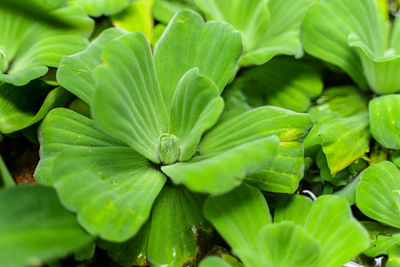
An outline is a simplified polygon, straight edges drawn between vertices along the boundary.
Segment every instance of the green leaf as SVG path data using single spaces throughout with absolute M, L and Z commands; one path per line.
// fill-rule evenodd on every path
M 184 75 L 179 82 L 173 98 L 170 114 L 171 123 L 170 130 L 179 140 L 180 148 L 180 153 L 179 160 L 184 161 L 189 160 L 195 153 L 201 137 L 205 131 L 215 124 L 223 109 L 224 104 L 223 100 L 219 95 L 219 91 L 214 82 L 205 76 L 200 74 L 198 68 L 193 68 Z
M 148 266 L 147 255 L 146 256 L 148 243 L 150 227 L 150 218 L 141 228 L 137 234 L 134 237 L 127 241 L 122 243 L 109 242 L 101 240 L 98 245 L 103 249 L 107 250 L 107 254 L 112 260 L 120 265 L 125 266 Z
M 54 190 L 47 187 L 37 186 L 27 186 L 23 187 L 16 187 L 0 191 L 0 238 L 1 242 L 0 249 L 0 266 L 23 266 L 40 265 L 44 262 L 66 256 L 66 254 L 84 246 L 90 242 L 92 238 L 80 228 L 74 215 L 66 211 L 60 203 Z
M 95 72 L 95 79 L 98 83 L 91 108 L 94 119 L 99 128 L 110 135 L 124 142 L 150 160 L 156 163 L 160 163 L 159 148 L 161 134 L 167 133 L 169 121 L 166 107 L 159 87 L 151 53 L 150 46 L 142 33 L 130 33 L 111 41 L 104 47 L 103 60 L 107 66 L 98 66 Z
M 334 195 L 338 195 L 343 196 L 346 198 L 350 205 L 351 205 L 355 204 L 356 200 L 356 190 L 358 183 L 360 179 L 360 176 L 357 176 L 356 178 L 351 181 L 341 189 L 335 192 Z
M 121 13 L 116 14 L 111 17 L 112 23 L 115 27 L 119 27 L 131 32 L 136 32 L 136 31 L 144 33 L 151 44 L 152 40 L 153 32 L 154 22 L 152 14 L 153 0 L 135 0 L 125 9 Z
M 400 150 L 395 151 L 392 155 L 392 160 L 395 165 L 399 168 L 400 168 Z
M 204 215 L 214 226 L 222 236 L 234 250 L 245 249 L 253 251 L 257 251 L 257 237 L 260 229 L 271 222 L 271 217 L 268 206 L 261 192 L 257 188 L 244 184 L 221 196 L 209 196 L 204 205 Z
M 279 143 L 277 136 L 272 137 L 264 138 L 240 144 L 236 147 L 214 153 L 206 153 L 194 158 L 188 162 L 181 162 L 167 166 L 162 166 L 161 170 L 170 177 L 175 184 L 183 184 L 191 190 L 197 192 L 216 194 L 221 194 L 227 192 L 240 184 L 246 175 L 254 173 L 266 166 L 273 158 L 277 150 Z
M 43 121 L 39 130 L 39 140 L 41 145 L 40 160 L 35 172 L 35 179 L 40 183 L 49 185 L 52 184 L 52 171 L 54 159 L 62 152 L 66 150 L 76 150 L 84 148 L 109 147 L 123 147 L 125 146 L 114 139 L 101 133 L 94 125 L 93 121 L 85 117 L 70 110 L 58 108 L 51 111 Z
M 163 23 L 168 24 L 175 14 L 179 11 L 185 9 L 190 9 L 198 11 L 198 9 L 194 4 L 194 0 L 154 0 L 153 13 L 154 16 L 156 20 Z
M 390 267 L 399 267 L 400 265 L 400 245 L 398 244 L 390 248 L 388 260 L 385 266 Z
M 83 49 L 88 45 L 87 36 L 92 32 L 93 22 L 81 9 L 68 7 L 52 11 L 52 14 L 62 17 L 66 17 L 72 23 L 80 25 L 79 28 L 70 30 L 58 29 L 36 22 L 34 22 L 29 19 L 15 14 L 11 12 L 0 9 L 0 28 L 3 29 L 0 34 L 0 81 L 11 83 L 18 86 L 27 84 L 28 82 L 45 74 L 49 67 L 58 67 L 63 56 L 73 54 Z
M 295 195 L 283 197 L 278 202 L 274 212 L 274 223 L 286 221 L 290 221 L 298 225 L 304 226 L 307 220 L 310 211 L 313 205 L 313 203 L 311 199 L 305 196 L 300 195 L 296 193 Z
M 71 6 L 77 6 L 81 7 L 91 16 L 95 17 L 99 17 L 103 15 L 107 16 L 115 14 L 121 11 L 129 5 L 133 0 L 115 0 L 111 1 L 107 0 L 68 0 L 68 5 Z
M 395 245 L 399 245 L 399 241 L 395 239 L 400 237 L 400 230 L 395 228 L 388 227 L 372 221 L 361 221 L 362 225 L 368 230 L 370 237 L 371 243 L 369 248 L 363 252 L 363 253 L 369 257 L 376 257 L 380 255 L 388 255 L 390 248 Z
M 400 30 L 397 19 L 394 26 L 390 30 L 390 25 L 378 11 L 374 0 L 357 0 L 353 1 L 339 0 L 325 0 L 317 3 L 309 9 L 303 24 L 302 31 L 303 43 L 306 51 L 312 55 L 337 66 L 341 68 L 362 88 L 368 88 L 367 83 L 374 92 L 384 94 L 397 92 L 400 88 L 399 84 L 400 80 L 398 71 L 400 63 L 399 44 L 392 42 L 397 40 Z M 359 10 L 359 12 L 354 12 L 354 10 Z
M 324 91 L 323 95 L 317 100 L 318 105 L 312 107 L 309 111 L 315 124 L 309 134 L 304 141 L 305 149 L 305 155 L 315 157 L 321 148 L 321 146 L 326 157 L 332 177 L 369 151 L 369 144 L 370 134 L 368 128 L 368 113 L 367 102 L 357 89 L 351 86 L 342 86 L 340 87 L 334 87 Z
M 280 54 L 302 56 L 302 49 L 299 36 L 300 34 L 300 27 L 303 17 L 311 2 L 306 0 L 272 0 L 268 1 L 246 0 L 237 0 L 233 2 L 228 0 L 221 1 L 211 0 L 197 0 L 196 2 L 203 11 L 211 18 L 225 21 L 231 24 L 243 34 L 244 53 L 240 63 L 242 65 L 263 64 L 275 56 Z
M 295 141 L 293 142 L 280 142 L 277 152 L 274 158 L 267 166 L 257 173 L 251 174 L 246 177 L 246 182 L 262 190 L 271 192 L 288 193 L 292 194 L 297 190 L 300 181 L 303 177 L 304 173 L 304 151 L 302 143 Z
M 165 183 L 166 177 L 160 172 L 152 167 L 148 161 L 129 147 L 103 147 L 85 148 L 68 150 L 61 153 L 54 161 L 53 176 L 54 185 L 62 202 L 68 209 L 77 212 L 79 222 L 91 234 L 109 241 L 120 242 L 125 241 L 135 235 L 148 218 L 154 201 Z
M 249 182 L 261 189 L 276 192 L 293 193 L 296 189 L 300 180 L 303 176 L 304 167 L 303 150 L 302 145 L 300 142 L 307 133 L 312 124 L 310 116 L 307 114 L 296 113 L 291 111 L 271 106 L 263 106 L 244 112 L 240 112 L 222 120 L 203 137 L 199 147 L 200 154 L 215 153 L 233 148 L 241 144 L 267 136 L 276 135 L 280 138 L 280 145 L 276 156 L 266 169 L 248 176 Z
M 16 184 L 7 167 L 1 155 L 0 156 L 0 188 L 14 187 Z
M 74 55 L 66 56 L 61 61 L 57 74 L 57 81 L 65 88 L 87 103 L 91 105 L 96 83 L 94 79 L 94 71 L 97 66 L 102 64 L 101 57 L 105 45 L 112 40 L 126 33 L 126 32 L 120 29 L 111 28 L 104 31 L 83 51 Z
M 313 266 L 320 256 L 320 247 L 319 242 L 313 239 L 302 227 L 295 224 L 296 223 L 285 221 L 287 222 L 282 222 L 264 226 L 260 231 L 258 237 L 258 250 L 259 252 L 268 264 L 264 266 L 272 267 L 277 266 L 294 266 L 302 267 Z
M 369 237 L 367 232 L 356 219 L 353 218 L 348 203 L 344 197 L 328 195 L 320 197 L 315 201 L 305 225 L 307 232 L 315 239 L 320 242 L 321 248 L 321 256 L 315 266 L 322 266 L 326 267 L 341 266 L 355 257 L 363 251 L 369 246 Z
M 328 182 L 336 186 L 342 186 L 347 184 L 351 178 L 352 177 L 349 171 L 349 168 L 346 168 L 340 171 L 333 176 L 331 174 L 330 168 L 329 168 L 326 156 L 325 155 L 322 150 L 317 154 L 316 161 L 317 167 L 318 167 L 320 171 L 320 175 L 323 180 Z
M 207 257 L 201 261 L 199 267 L 231 267 L 233 266 L 219 257 L 213 256 L 209 256 Z
M 42 120 L 52 108 L 66 105 L 71 98 L 71 95 L 66 91 L 60 87 L 54 89 L 39 80 L 35 80 L 24 86 L 18 87 L 11 84 L 6 84 L 0 85 L 0 132 L 7 134 L 24 129 Z
M 251 106 L 270 105 L 277 106 L 299 112 L 306 112 L 311 103 L 311 99 L 320 95 L 323 87 L 322 80 L 317 70 L 311 65 L 305 62 L 286 57 L 280 57 L 272 60 L 266 64 L 245 70 L 241 76 L 235 80 L 232 86 L 237 90 L 241 90 L 246 95 L 247 101 Z
M 182 76 L 190 69 L 194 67 L 198 67 L 200 73 L 207 76 L 215 82 L 221 93 L 225 86 L 234 74 L 236 65 L 242 51 L 241 36 L 233 27 L 227 24 L 216 21 L 204 23 L 200 15 L 189 10 L 184 10 L 177 13 L 171 21 L 156 45 L 154 51 L 154 60 L 160 85 L 164 98 L 167 107 L 170 107 L 177 85 Z
M 372 136 L 383 146 L 390 149 L 400 149 L 400 119 L 398 115 L 400 112 L 400 95 L 389 95 L 385 96 L 382 96 L 374 99 L 369 102 L 369 108 L 370 128 Z
M 399 196 L 400 184 L 400 172 L 394 164 L 388 161 L 385 161 L 372 165 L 365 170 L 362 174 L 360 182 L 358 184 L 356 194 L 356 202 L 357 206 L 364 214 L 373 219 L 385 224 L 398 228 L 400 228 L 400 200 Z
M 196 265 L 198 256 L 203 252 L 202 243 L 208 239 L 212 232 L 212 228 L 202 215 L 202 208 L 204 200 L 204 195 L 193 194 L 185 189 L 171 186 L 165 186 L 161 192 L 154 205 L 152 214 L 149 241 L 147 253 L 149 262 L 152 266 L 165 266 L 178 267 L 188 265 Z

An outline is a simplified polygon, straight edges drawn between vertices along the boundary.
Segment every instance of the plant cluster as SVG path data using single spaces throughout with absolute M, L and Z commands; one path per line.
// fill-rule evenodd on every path
M 340 267 L 351 261 L 364 266 L 400 266 L 400 28 L 399 1 L 368 0 L 31 0 L 0 2 L 0 131 L 2 135 L 0 165 L 0 266 L 142 266 L 179 267 L 188 266 L 211 267 Z M 28 152 L 41 159 L 30 164 L 29 185 L 22 185 L 17 172 L 30 161 L 23 157 Z

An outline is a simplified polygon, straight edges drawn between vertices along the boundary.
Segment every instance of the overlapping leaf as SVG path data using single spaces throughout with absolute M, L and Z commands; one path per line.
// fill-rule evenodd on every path
M 305 62 L 300 61 L 285 57 L 280 57 L 272 60 L 266 64 L 248 69 L 238 78 L 233 83 L 233 89 L 240 90 L 245 94 L 247 102 L 253 106 L 268 105 L 272 105 L 292 110 L 298 112 L 305 112 L 309 108 L 312 99 L 320 95 L 323 87 L 322 80 L 317 70 L 311 65 Z
M 240 62 L 242 65 L 261 64 L 266 62 L 276 55 L 280 54 L 302 56 L 302 49 L 299 37 L 300 33 L 300 25 L 304 15 L 312 1 L 304 0 L 297 1 L 289 0 L 272 0 L 268 1 L 248 0 L 238 0 L 232 1 L 226 0 L 222 1 L 210 0 L 197 0 L 196 2 L 201 9 L 211 18 L 225 21 L 231 24 L 243 34 L 244 53 Z
M 6 10 L 0 9 L 0 27 L 2 30 L 0 34 L 0 81 L 2 81 L 16 85 L 25 85 L 30 81 L 43 75 L 48 71 L 48 67 L 57 67 L 63 56 L 72 54 L 84 49 L 88 45 L 87 36 L 91 33 L 93 26 L 93 22 L 82 9 L 70 7 L 58 9 L 51 12 L 58 16 L 68 18 L 66 19 L 78 27 L 77 28 L 68 30 L 55 28 L 32 21 L 28 18 L 23 17 Z
M 397 92 L 400 88 L 400 76 L 398 71 L 400 62 L 400 52 L 398 38 L 400 34 L 399 19 L 397 18 L 391 30 L 390 25 L 378 11 L 374 0 L 358 0 L 354 1 L 338 0 L 326 0 L 315 4 L 314 6 L 310 8 L 304 20 L 302 28 L 303 43 L 306 51 L 310 54 L 323 60 L 340 67 L 362 88 L 367 88 L 368 86 L 377 93 L 384 94 Z M 356 10 L 360 12 L 353 12 Z
M 123 35 L 127 32 L 122 30 L 113 28 L 103 31 L 87 48 L 87 49 L 76 54 L 64 57 L 61 62 L 57 74 L 57 81 L 65 88 L 87 103 L 91 104 L 95 89 L 94 70 L 97 66 L 102 64 L 101 55 L 106 44 L 113 39 Z
M 384 161 L 379 163 L 372 165 L 363 172 L 361 179 L 357 187 L 356 198 L 356 202 L 357 206 L 365 215 L 378 221 L 400 229 L 400 171 L 394 164 L 388 161 Z
M 307 133 L 311 125 L 311 120 L 308 114 L 298 113 L 276 107 L 268 106 L 253 109 L 227 119 L 221 121 L 204 136 L 199 146 L 200 154 L 214 153 L 230 149 L 240 144 L 258 139 L 264 136 L 277 135 L 280 140 L 280 145 L 276 156 L 267 168 L 258 173 L 254 173 L 248 176 L 249 182 L 264 190 L 279 192 L 293 193 L 296 189 L 303 175 L 304 165 L 303 148 L 300 142 Z
M 185 9 L 191 9 L 197 11 L 199 11 L 197 7 L 195 6 L 194 1 L 195 0 L 154 0 L 154 2 L 153 13 L 156 20 L 165 24 L 168 24 L 169 22 L 178 11 Z
M 241 36 L 239 32 L 235 31 L 233 27 L 228 24 L 215 21 L 204 23 L 200 15 L 189 10 L 185 10 L 177 13 L 171 21 L 158 42 L 154 50 L 154 60 L 159 81 L 164 98 L 167 107 L 170 107 L 177 85 L 182 76 L 190 69 L 194 67 L 198 67 L 200 73 L 207 76 L 214 81 L 221 93 L 225 86 L 231 78 L 233 74 L 239 57 L 242 51 Z
M 320 196 L 311 207 L 302 198 L 292 199 L 295 201 L 287 202 L 289 207 L 280 207 L 277 213 L 279 223 L 270 225 L 268 219 L 260 219 L 255 216 L 267 216 L 261 212 L 268 212 L 265 200 L 257 189 L 244 185 L 229 193 L 218 197 L 209 197 L 205 203 L 204 210 L 206 218 L 210 220 L 224 238 L 246 265 L 253 266 L 341 266 L 367 248 L 369 244 L 368 234 L 358 222 L 352 216 L 346 198 L 334 196 Z M 293 209 L 304 206 L 308 212 L 308 216 L 299 216 Z M 230 209 L 226 208 L 228 203 L 233 206 Z
M 382 96 L 374 99 L 369 102 L 369 110 L 370 128 L 372 136 L 383 146 L 387 148 L 394 149 L 400 149 L 400 116 L 399 118 L 400 110 L 400 95 L 388 95 L 386 96 Z
M 370 134 L 368 128 L 369 122 L 367 105 L 366 101 L 360 93 L 354 88 L 349 86 L 331 88 L 325 91 L 318 101 L 318 105 L 309 110 L 315 124 L 304 142 L 307 156 L 316 156 L 321 147 L 327 159 L 328 164 L 332 177 L 369 151 L 369 144 Z
M 0 191 L 0 238 L 1 242 L 0 247 L 0 266 L 21 266 L 40 265 L 44 262 L 52 260 L 65 255 L 88 244 L 92 238 L 79 226 L 74 215 L 66 210 L 60 203 L 54 190 L 50 188 L 41 186 L 28 186 L 24 187 L 16 187 Z
M 399 229 L 388 227 L 373 221 L 361 221 L 362 225 L 368 230 L 370 237 L 371 243 L 370 248 L 363 252 L 364 254 L 370 257 L 376 257 L 380 255 L 388 255 L 390 249 L 394 246 L 399 245 L 400 231 Z
M 45 117 L 50 110 L 56 107 L 65 105 L 71 99 L 71 95 L 63 89 L 59 87 L 52 90 L 52 87 L 48 86 L 43 82 L 36 80 L 24 86 L 19 87 L 9 84 L 0 85 L 0 131 L 5 134 L 24 129 L 38 122 Z

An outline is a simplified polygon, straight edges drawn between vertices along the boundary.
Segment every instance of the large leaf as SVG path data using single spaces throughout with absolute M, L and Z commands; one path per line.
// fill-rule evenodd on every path
M 373 137 L 383 146 L 387 148 L 394 149 L 400 149 L 400 116 L 399 118 L 400 110 L 400 95 L 390 95 L 379 97 L 374 99 L 369 102 L 369 109 L 370 129 Z
M 299 37 L 300 31 L 300 25 L 304 15 L 311 2 L 307 0 L 272 0 L 268 1 L 250 0 L 237 0 L 233 1 L 225 0 L 221 1 L 213 0 L 197 0 L 196 2 L 200 7 L 210 18 L 222 20 L 230 23 L 243 34 L 244 53 L 240 62 L 242 65 L 261 64 L 266 62 L 276 55 L 280 54 L 302 56 L 302 49 Z
M 379 163 L 372 165 L 365 170 L 362 174 L 360 182 L 358 183 L 356 195 L 356 202 L 357 206 L 365 215 L 378 221 L 400 229 L 400 171 L 394 164 L 388 161 L 384 161 Z
M 58 154 L 66 150 L 72 150 L 84 148 L 109 147 L 124 147 L 124 145 L 101 133 L 94 125 L 93 121 L 85 117 L 70 110 L 58 108 L 50 112 L 41 124 L 39 132 L 39 139 L 41 146 L 39 164 L 35 172 L 35 179 L 39 182 L 45 184 L 52 184 L 52 173 L 53 163 Z
M 284 267 L 287 266 L 306 267 L 311 266 L 317 261 L 320 256 L 320 246 L 319 242 L 312 238 L 302 227 L 287 221 L 286 222 L 282 222 L 264 226 L 260 231 L 258 237 L 258 250 L 268 264 L 263 266 L 273 267 L 278 266 Z
M 286 57 L 279 57 L 261 66 L 250 68 L 244 71 L 242 75 L 233 82 L 233 88 L 237 90 L 241 90 L 246 96 L 248 103 L 253 106 L 268 105 L 272 105 L 292 110 L 298 112 L 306 112 L 311 103 L 311 99 L 320 95 L 323 87 L 322 80 L 317 70 L 311 65 L 305 62 Z
M 125 34 L 126 32 L 120 29 L 113 28 L 103 31 L 87 48 L 87 49 L 76 54 L 64 57 L 61 62 L 57 74 L 57 81 L 65 88 L 87 103 L 91 105 L 96 83 L 94 79 L 94 70 L 98 65 L 102 64 L 101 57 L 104 48 L 107 43 L 113 39 Z
M 237 61 L 240 56 L 242 50 L 241 39 L 241 35 L 230 25 L 216 21 L 204 23 L 200 15 L 194 12 L 188 10 L 184 10 L 177 13 L 171 21 L 158 42 L 154 50 L 154 60 L 161 88 L 167 107 L 171 105 L 172 99 L 177 85 L 182 76 L 190 69 L 194 67 L 198 67 L 200 73 L 205 75 L 215 82 L 221 93 L 222 91 L 234 73 Z
M 367 88 L 367 84 L 376 92 L 381 94 L 397 92 L 400 88 L 398 70 L 400 62 L 400 52 L 398 43 L 395 43 L 400 32 L 400 28 L 394 26 L 391 32 L 387 21 L 379 13 L 374 0 L 357 0 L 353 1 L 339 0 L 326 0 L 318 3 L 309 9 L 303 24 L 302 33 L 305 50 L 310 54 L 323 60 L 338 66 L 348 73 L 357 84 L 363 88 Z M 399 24 L 399 18 L 395 24 Z M 353 12 L 357 10 L 360 12 Z
M 369 246 L 369 238 L 368 233 L 352 215 L 348 203 L 344 197 L 328 195 L 319 197 L 314 203 L 304 227 L 309 234 L 321 244 L 321 256 L 314 266 L 328 267 L 341 266 L 355 257 L 363 251 Z
M 170 132 L 179 138 L 180 150 L 179 160 L 184 161 L 189 160 L 195 153 L 201 137 L 204 132 L 216 123 L 219 116 L 223 109 L 224 104 L 223 100 L 219 95 L 219 91 L 214 82 L 205 76 L 200 74 L 197 67 L 188 71 L 181 79 L 177 86 L 172 102 L 170 117 L 171 121 Z
M 78 8 L 62 8 L 51 12 L 56 15 L 68 18 L 68 21 L 81 26 L 79 28 L 68 30 L 55 28 L 32 21 L 30 19 L 17 15 L 9 11 L 0 10 L 0 27 L 2 30 L 0 34 L 0 81 L 2 81 L 16 85 L 25 85 L 30 81 L 45 74 L 49 67 L 58 67 L 63 56 L 75 53 L 85 48 L 88 42 L 86 36 L 91 33 L 93 26 L 93 21 L 86 15 L 84 11 Z
M 312 124 L 310 116 L 306 114 L 297 113 L 277 107 L 269 106 L 263 106 L 237 114 L 221 120 L 216 126 L 206 133 L 199 146 L 200 154 L 214 153 L 230 149 L 240 144 L 261 138 L 266 136 L 277 135 L 280 140 L 280 145 L 276 156 L 270 164 L 264 169 L 258 173 L 254 173 L 248 177 L 250 183 L 264 190 L 278 192 L 293 193 L 297 188 L 299 182 L 303 175 L 304 168 L 303 149 L 300 142 L 307 133 Z
M 53 177 L 53 183 L 62 202 L 67 208 L 76 212 L 81 225 L 93 235 L 98 236 L 106 240 L 117 242 L 125 241 L 135 235 L 148 218 L 154 201 L 166 181 L 166 177 L 152 166 L 145 158 L 128 147 L 98 147 L 96 148 L 84 148 L 64 151 L 54 160 Z
M 309 111 L 315 124 L 309 134 L 304 141 L 306 155 L 315 157 L 321 148 L 325 154 L 332 177 L 338 172 L 342 170 L 369 151 L 369 144 L 370 134 L 368 128 L 368 113 L 367 102 L 357 89 L 351 86 L 342 86 L 340 87 L 334 87 L 324 91 L 323 95 L 317 100 L 318 105 L 312 107 Z
M 205 192 L 213 194 L 221 194 L 231 190 L 242 182 L 246 175 L 254 173 L 260 170 L 267 165 L 274 158 L 279 144 L 279 140 L 276 136 L 272 136 L 240 144 L 236 147 L 214 153 L 206 153 L 194 158 L 188 162 L 181 162 L 171 165 L 161 167 L 161 170 L 169 176 L 175 184 L 183 184 L 190 189 L 196 192 Z
M 73 6 L 79 6 L 85 9 L 86 12 L 90 15 L 96 17 L 98 17 L 102 15 L 106 15 L 106 16 L 115 14 L 121 11 L 129 5 L 129 3 L 133 1 L 134 0 L 68 0 L 68 5 Z
M 204 205 L 204 212 L 205 216 L 214 226 L 231 247 L 236 250 L 240 249 L 255 250 L 257 249 L 257 237 L 260 229 L 271 222 L 271 217 L 268 206 L 261 192 L 257 188 L 244 184 L 239 187 L 226 194 L 219 196 L 210 196 L 206 201 Z
M 166 186 L 159 195 L 153 209 L 151 220 L 151 224 L 148 248 L 147 252 L 149 261 L 152 266 L 164 266 L 179 267 L 187 265 L 196 265 L 198 257 L 203 251 L 204 242 L 207 242 L 212 232 L 212 226 L 203 218 L 202 209 L 204 199 L 203 195 L 194 194 L 185 189 L 171 186 Z
M 169 121 L 168 115 L 157 79 L 149 44 L 142 33 L 130 33 L 109 42 L 104 49 L 103 58 L 106 66 L 99 66 L 95 72 L 95 79 L 98 83 L 92 105 L 92 114 L 96 123 L 103 131 L 127 144 L 150 160 L 156 163 L 160 163 L 159 147 L 164 143 L 160 138 L 163 133 L 167 133 Z
M 0 85 L 0 131 L 5 134 L 24 129 L 36 123 L 45 117 L 50 110 L 56 107 L 66 105 L 71 98 L 71 95 L 63 89 L 59 87 L 52 90 L 52 87 L 48 86 L 43 82 L 36 80 L 24 86 L 18 87 L 11 84 L 6 84 Z
M 63 257 L 67 254 L 88 244 L 92 238 L 82 230 L 76 220 L 75 216 L 66 210 L 60 203 L 54 190 L 48 187 L 36 186 L 28 186 L 24 187 L 16 187 L 0 191 L 0 241 L 0 266 L 23 266 L 40 265 L 44 262 L 55 259 L 59 257 Z

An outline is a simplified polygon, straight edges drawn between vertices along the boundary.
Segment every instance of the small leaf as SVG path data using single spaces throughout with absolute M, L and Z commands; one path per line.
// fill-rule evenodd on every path
M 160 162 L 158 150 L 160 136 L 168 131 L 169 119 L 157 79 L 149 43 L 143 34 L 137 32 L 127 34 L 109 42 L 104 49 L 103 56 L 106 66 L 99 66 L 95 72 L 95 79 L 98 85 L 95 92 L 91 109 L 94 120 L 100 129 L 112 136 L 124 142 L 150 160 L 156 163 Z
M 341 266 L 358 255 L 369 246 L 369 237 L 367 232 L 356 219 L 353 218 L 348 204 L 345 198 L 337 196 L 328 195 L 320 197 L 315 201 L 305 225 L 307 232 L 316 240 L 320 242 L 321 248 L 321 256 L 315 266 L 321 266 L 328 267 Z
M 386 95 L 388 96 L 383 96 L 373 99 L 369 103 L 369 108 L 370 128 L 372 135 L 380 144 L 386 148 L 393 149 L 400 149 L 400 119 L 398 114 L 400 114 L 400 95 Z
M 7 167 L 1 155 L 0 156 L 0 188 L 14 187 L 16 184 Z
M 88 104 L 91 104 L 95 88 L 96 83 L 94 79 L 94 71 L 97 66 L 102 64 L 101 57 L 105 45 L 112 40 L 126 33 L 123 30 L 112 28 L 104 31 L 87 47 L 87 49 L 76 54 L 64 57 L 61 62 L 57 74 L 57 81 L 65 88 L 77 96 Z
M 235 80 L 232 86 L 234 89 L 243 91 L 249 104 L 253 106 L 268 105 L 276 106 L 292 110 L 298 112 L 306 112 L 311 103 L 311 99 L 320 95 L 323 87 L 322 80 L 317 70 L 311 65 L 305 62 L 286 57 L 280 57 L 274 59 L 263 65 L 247 69 L 242 73 L 240 77 Z
M 368 128 L 369 124 L 367 102 L 357 89 L 351 86 L 342 86 L 340 87 L 334 87 L 324 91 L 323 95 L 317 100 L 318 105 L 312 107 L 309 111 L 315 124 L 309 134 L 304 141 L 305 149 L 305 155 L 315 157 L 322 147 L 322 149 L 327 159 L 328 164 L 332 177 L 369 151 L 369 146 L 370 134 Z
M 161 170 L 170 177 L 175 184 L 183 184 L 191 190 L 197 192 L 216 194 L 221 194 L 227 192 L 240 184 L 246 175 L 254 173 L 266 166 L 273 158 L 277 150 L 279 143 L 277 136 L 272 137 L 264 138 L 238 145 L 237 147 L 214 153 L 206 153 L 194 158 L 188 162 L 181 162 L 171 165 L 161 167 Z
M 234 250 L 245 249 L 252 251 L 257 251 L 257 237 L 260 229 L 271 222 L 271 217 L 268 206 L 261 192 L 257 188 L 244 184 L 221 196 L 209 196 L 204 205 L 204 212 L 205 216 L 214 226 L 222 236 Z
M 177 86 L 172 102 L 170 115 L 171 121 L 171 133 L 178 137 L 180 145 L 180 153 L 179 160 L 184 161 L 189 160 L 195 153 L 201 137 L 205 131 L 215 124 L 223 109 L 224 104 L 223 100 L 219 95 L 219 91 L 214 82 L 205 76 L 200 74 L 197 68 L 190 70 L 182 77 Z
M 234 74 L 236 65 L 242 51 L 241 36 L 233 27 L 227 24 L 216 21 L 204 23 L 200 15 L 189 10 L 184 10 L 177 13 L 171 21 L 158 42 L 154 49 L 154 60 L 160 85 L 164 98 L 167 107 L 170 107 L 175 90 L 180 79 L 188 70 L 194 67 L 198 67 L 200 74 L 207 76 L 214 81 L 221 93 L 226 85 Z
M 71 6 L 78 6 L 83 8 L 90 16 L 97 17 L 103 15 L 107 16 L 115 14 L 121 11 L 129 5 L 133 0 L 115 0 L 111 1 L 107 0 L 68 0 L 68 5 Z
M 202 207 L 204 200 L 204 196 L 192 193 L 183 188 L 179 188 L 170 186 L 165 186 L 161 192 L 154 205 L 151 220 L 151 224 L 148 248 L 147 252 L 149 261 L 152 266 L 162 266 L 179 267 L 187 265 L 190 266 L 197 264 L 197 258 L 202 252 L 203 241 L 207 242 L 212 232 L 212 228 L 202 215 Z
M 37 22 L 33 22 L 29 19 L 4 10 L 0 10 L 0 28 L 3 29 L 0 33 L 0 80 L 9 83 L 20 86 L 26 84 L 30 81 L 43 75 L 48 71 L 48 67 L 58 67 L 63 56 L 73 54 L 80 51 L 88 45 L 87 37 L 92 31 L 94 22 L 79 8 L 68 7 L 52 11 L 52 14 L 62 17 L 68 18 L 67 21 L 79 25 L 79 28 L 67 30 L 54 28 Z M 51 53 L 47 52 L 51 50 Z
M 168 24 L 175 14 L 179 11 L 185 9 L 191 9 L 196 11 L 197 13 L 198 9 L 194 4 L 194 0 L 154 0 L 153 14 L 156 20 L 162 23 L 167 24 Z
M 285 221 L 290 221 L 300 226 L 304 226 L 306 222 L 311 209 L 313 205 L 313 203 L 311 199 L 305 196 L 300 195 L 296 194 L 294 195 L 285 197 L 280 199 L 278 202 L 274 212 L 274 223 Z
M 400 172 L 394 164 L 388 161 L 384 161 L 379 163 L 372 165 L 365 170 L 362 174 L 360 182 L 358 184 L 356 194 L 356 203 L 358 208 L 367 216 L 385 224 L 398 228 L 400 228 L 400 201 L 398 191 L 400 188 Z
M 233 266 L 219 257 L 213 256 L 209 256 L 207 257 L 201 261 L 199 267 L 231 267 Z
M 369 257 L 376 257 L 380 255 L 388 255 L 390 248 L 395 245 L 399 244 L 398 238 L 400 237 L 400 230 L 395 228 L 388 227 L 373 221 L 361 221 L 362 225 L 368 230 L 370 237 L 371 243 L 369 248 L 365 251 L 363 253 Z
M 0 85 L 0 132 L 7 134 L 24 129 L 38 122 L 44 118 L 51 109 L 67 104 L 71 97 L 69 93 L 60 87 L 53 89 L 49 86 L 37 79 L 24 86 L 18 87 L 11 84 L 6 84 Z
M 320 256 L 320 247 L 319 242 L 312 238 L 302 227 L 297 225 L 292 222 L 285 221 L 285 222 L 276 223 L 264 226 L 260 231 L 258 237 L 258 251 L 266 261 L 269 264 L 265 265 L 271 267 L 280 266 L 291 266 L 302 267 L 313 266 Z
M 76 150 L 84 148 L 107 147 L 123 147 L 125 146 L 114 139 L 101 133 L 94 125 L 93 121 L 85 117 L 70 110 L 58 108 L 51 111 L 43 121 L 39 130 L 39 140 L 41 145 L 40 160 L 35 172 L 35 179 L 40 183 L 49 185 L 52 184 L 52 171 L 54 159 L 63 151 L 68 150 Z
M 77 212 L 79 222 L 90 233 L 108 241 L 119 242 L 125 241 L 134 236 L 149 217 L 153 203 L 166 181 L 166 177 L 160 172 L 152 167 L 146 159 L 128 147 L 101 147 L 87 148 L 63 151 L 55 160 L 54 165 L 58 167 L 53 169 L 53 176 L 54 186 L 62 202 L 68 209 Z
M 92 237 L 83 231 L 78 224 L 74 215 L 64 209 L 60 203 L 54 190 L 50 188 L 41 186 L 27 186 L 23 187 L 16 187 L 0 191 L 0 240 L 2 241 L 0 247 L 0 266 L 23 266 L 40 265 L 44 262 L 62 257 L 76 249 L 83 247 L 91 241 Z

